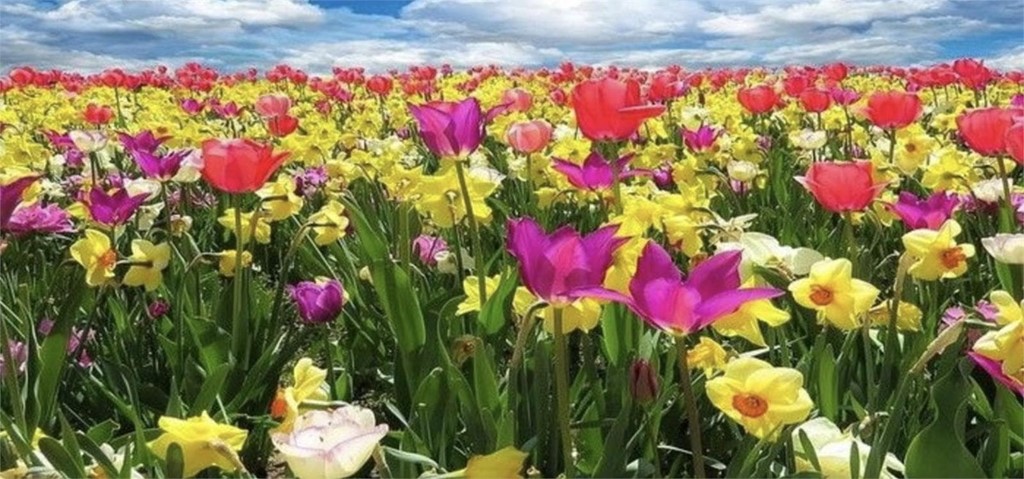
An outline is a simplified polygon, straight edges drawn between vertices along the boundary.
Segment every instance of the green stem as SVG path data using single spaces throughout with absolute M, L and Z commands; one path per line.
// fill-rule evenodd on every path
M 1000 233 L 1013 233 L 1013 209 L 1011 197 L 1011 192 L 1009 176 L 1001 157 L 997 157 L 996 162 L 1003 188 L 1003 200 L 1001 208 L 1001 220 L 999 226 Z
M 323 335 L 323 343 L 325 359 L 325 366 L 327 374 L 327 379 L 330 393 L 329 400 L 334 400 L 338 399 L 337 386 L 337 380 L 333 361 L 332 346 L 330 340 L 330 329 L 329 324 L 325 324 Z
M 867 381 L 866 387 L 869 409 L 875 402 L 877 384 L 875 381 L 875 365 L 871 348 L 872 348 L 870 334 L 871 321 L 865 318 L 864 323 L 861 328 L 862 334 L 864 358 L 865 369 Z
M 563 321 L 561 308 L 554 308 L 554 342 L 556 357 L 555 376 L 556 382 L 557 412 L 561 441 L 561 446 L 564 464 L 564 476 L 571 479 L 574 475 L 574 469 L 570 428 L 570 415 L 568 375 L 569 371 L 566 335 L 562 332 Z
M 858 252 L 853 227 L 853 218 L 851 212 L 844 212 L 842 218 L 844 223 L 843 228 L 844 244 L 847 250 L 847 254 L 852 264 L 854 273 L 856 273 L 858 269 Z
M 235 220 L 235 237 L 236 241 L 234 274 L 233 283 L 233 303 L 232 312 L 233 316 L 232 331 L 232 350 L 237 361 L 242 361 L 243 356 L 242 351 L 248 338 L 247 321 L 241 313 L 242 305 L 242 295 L 243 261 L 244 247 L 241 218 L 241 208 L 242 204 L 241 197 L 236 197 L 234 214 Z
M 521 319 L 519 323 L 519 329 L 510 362 L 507 382 L 508 394 L 509 399 L 508 403 L 512 419 L 512 437 L 517 438 L 518 415 L 519 381 L 519 372 L 527 341 L 536 322 L 535 317 L 536 312 L 547 306 L 547 302 L 539 301 L 529 307 L 526 313 Z
M 399 252 L 399 257 L 404 270 L 407 272 L 410 270 L 411 254 L 411 237 L 409 220 L 410 212 L 406 204 L 402 203 L 398 206 L 399 222 L 399 234 L 400 236 L 398 244 Z
M 483 258 L 484 254 L 482 249 L 479 228 L 478 224 L 475 217 L 472 205 L 472 199 L 470 195 L 461 160 L 456 160 L 455 164 L 462 197 L 465 205 L 467 218 L 470 229 L 472 248 L 472 252 L 474 256 L 475 272 L 478 278 L 480 305 L 486 304 L 487 295 L 485 282 L 486 274 L 484 267 Z
M 690 375 L 687 356 L 687 350 L 684 338 L 676 337 L 675 342 L 680 378 L 680 386 L 688 417 L 688 425 L 692 452 L 694 460 L 694 478 L 706 478 L 704 462 L 701 429 L 696 402 Z

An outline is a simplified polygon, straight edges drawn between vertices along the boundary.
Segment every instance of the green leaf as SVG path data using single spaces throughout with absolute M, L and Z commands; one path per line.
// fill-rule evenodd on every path
M 391 456 L 403 462 L 424 466 L 430 468 L 436 469 L 440 468 L 437 462 L 426 456 L 397 449 L 385 446 L 383 449 L 387 455 Z
M 485 335 L 491 335 L 496 333 L 509 323 L 508 314 L 511 305 L 513 294 L 518 284 L 518 279 L 516 275 L 507 271 L 503 277 L 496 291 L 487 300 L 478 317 Z
M 189 410 L 194 413 L 210 409 L 214 403 L 218 394 L 219 394 L 228 374 L 232 369 L 231 364 L 225 363 L 216 367 L 206 379 L 195 399 L 190 406 Z
M 113 436 L 114 431 L 120 426 L 115 422 L 108 419 L 89 428 L 85 434 L 93 441 L 98 444 L 102 444 L 108 442 Z
M 66 363 L 67 353 L 67 346 L 70 339 L 72 327 L 77 317 L 78 308 L 86 292 L 85 280 L 81 281 L 77 278 L 70 281 L 71 286 L 67 297 L 63 299 L 62 306 L 52 329 L 43 342 L 39 350 L 39 370 L 41 374 L 36 385 L 33 413 L 27 425 L 29 430 L 33 430 L 47 420 L 53 417 L 54 409 L 59 393 L 59 387 Z
M 68 477 L 86 477 L 86 471 L 79 465 L 80 459 L 76 461 L 63 445 L 55 439 L 48 437 L 42 437 L 39 441 L 38 446 L 40 451 L 55 469 Z
M 184 477 L 183 473 L 184 467 L 183 452 L 181 447 L 177 442 L 172 442 L 167 449 L 165 458 L 166 464 L 165 475 L 169 478 L 177 478 Z
M 824 349 L 818 357 L 816 363 L 818 374 L 818 385 L 819 399 L 818 403 L 821 409 L 822 416 L 836 421 L 839 409 L 839 402 L 838 398 L 839 384 L 838 377 L 836 373 L 836 361 L 832 346 L 830 343 Z
M 118 470 L 107 455 L 103 453 L 102 449 L 88 435 L 81 433 L 77 433 L 77 438 L 82 450 L 92 458 L 94 462 L 98 464 L 104 471 L 107 477 L 113 478 L 118 476 Z
M 973 455 L 963 443 L 965 423 L 966 402 L 971 391 L 969 382 L 959 367 L 954 367 L 931 387 L 931 396 L 935 416 L 934 420 L 918 433 L 912 441 L 907 452 L 905 465 L 907 477 L 957 477 L 962 478 L 986 476 Z

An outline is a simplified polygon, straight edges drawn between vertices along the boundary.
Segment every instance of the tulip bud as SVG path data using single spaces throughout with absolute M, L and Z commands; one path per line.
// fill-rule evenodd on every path
M 639 359 L 633 362 L 630 368 L 629 383 L 629 388 L 632 398 L 639 404 L 645 406 L 649 404 L 657 397 L 659 390 L 659 386 L 658 377 L 647 360 Z
M 521 122 L 515 123 L 510 126 L 506 134 L 506 139 L 509 144 L 515 151 L 526 154 L 538 152 L 547 146 L 551 139 L 553 130 L 550 124 L 542 120 L 534 120 L 536 121 Z

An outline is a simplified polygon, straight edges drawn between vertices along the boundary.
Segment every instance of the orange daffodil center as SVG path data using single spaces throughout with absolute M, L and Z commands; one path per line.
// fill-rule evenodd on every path
M 756 418 L 763 416 L 768 410 L 768 404 L 766 400 L 755 394 L 736 394 L 732 400 L 732 406 L 742 414 L 747 417 Z

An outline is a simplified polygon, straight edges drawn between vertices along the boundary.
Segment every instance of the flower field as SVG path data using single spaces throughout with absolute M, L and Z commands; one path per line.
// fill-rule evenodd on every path
M 377 74 L 353 67 L 317 77 L 283 64 L 265 72 L 224 73 L 197 64 L 133 72 L 111 69 L 93 75 L 15 67 L 0 84 L 0 477 L 471 477 L 1022 477 L 1024 464 L 1024 72 L 998 72 L 972 59 L 924 68 L 827 66 L 774 69 L 645 70 L 565 64 L 553 69 L 417 67 Z

